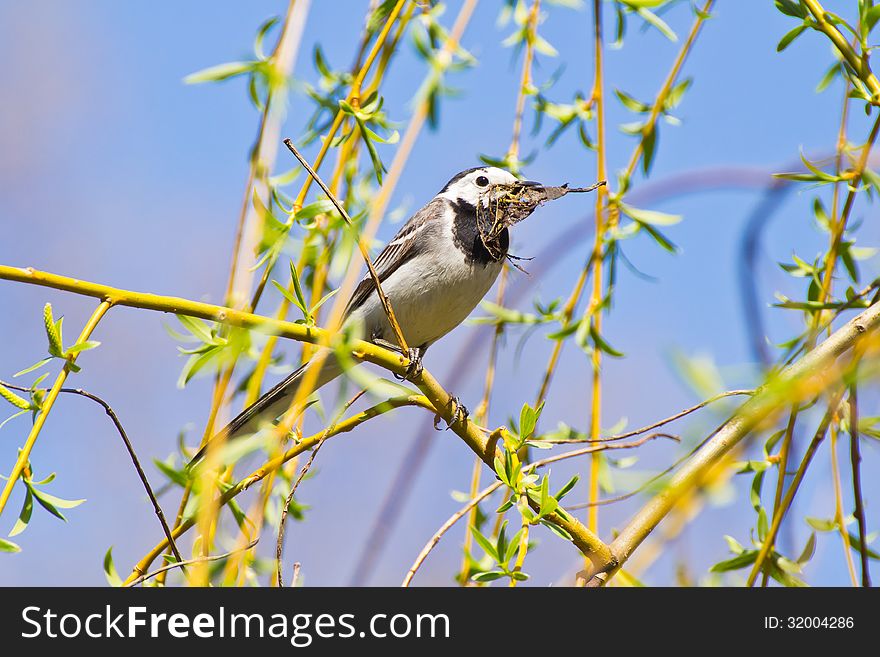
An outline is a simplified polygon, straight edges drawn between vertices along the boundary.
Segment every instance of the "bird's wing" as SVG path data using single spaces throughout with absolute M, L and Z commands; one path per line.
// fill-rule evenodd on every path
M 401 266 L 420 253 L 431 238 L 420 234 L 438 224 L 437 220 L 446 210 L 447 200 L 435 198 L 412 216 L 389 243 L 383 249 L 373 263 L 380 282 L 384 281 Z M 347 305 L 345 315 L 347 317 L 364 303 L 375 289 L 375 284 L 369 273 L 358 284 Z

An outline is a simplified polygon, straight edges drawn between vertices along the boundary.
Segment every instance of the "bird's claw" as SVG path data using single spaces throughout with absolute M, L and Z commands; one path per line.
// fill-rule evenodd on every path
M 454 396 L 450 398 L 449 406 L 452 408 L 451 415 L 451 419 L 447 423 L 446 431 L 447 430 L 451 429 L 454 425 L 466 423 L 470 414 L 468 409 L 463 405 L 458 397 Z M 442 419 L 440 415 L 435 416 L 434 426 L 435 430 L 440 430 L 439 425 L 441 419 Z
M 418 348 L 410 348 L 408 355 L 409 362 L 405 373 L 404 378 L 411 381 L 421 375 L 423 371 L 422 358 L 422 350 Z
M 408 349 L 406 356 L 409 362 L 402 376 L 394 372 L 394 377 L 398 380 L 411 382 L 416 378 L 421 375 L 424 370 L 422 363 L 423 350 L 417 347 L 413 347 Z

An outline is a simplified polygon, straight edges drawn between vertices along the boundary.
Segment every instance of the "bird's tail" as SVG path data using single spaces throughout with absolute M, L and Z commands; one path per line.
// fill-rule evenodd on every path
M 209 445 L 218 440 L 230 440 L 256 433 L 264 424 L 272 422 L 288 410 L 306 373 L 317 366 L 314 356 L 310 361 L 289 375 L 236 417 L 201 448 L 191 461 L 188 467 L 192 467 L 202 459 Z M 321 364 L 312 389 L 317 390 L 342 374 L 343 369 L 338 360 L 332 353 L 328 353 Z

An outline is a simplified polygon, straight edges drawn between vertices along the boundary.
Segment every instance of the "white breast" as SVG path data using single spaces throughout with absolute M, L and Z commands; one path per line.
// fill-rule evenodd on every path
M 502 268 L 502 262 L 483 264 L 468 261 L 464 253 L 453 244 L 450 212 L 444 218 L 445 225 L 440 235 L 445 243 L 433 245 L 429 252 L 418 256 L 398 268 L 381 286 L 388 297 L 409 346 L 427 346 L 444 336 L 467 318 L 491 288 Z M 365 326 L 365 339 L 377 335 L 390 342 L 396 342 L 375 291 L 354 314 Z

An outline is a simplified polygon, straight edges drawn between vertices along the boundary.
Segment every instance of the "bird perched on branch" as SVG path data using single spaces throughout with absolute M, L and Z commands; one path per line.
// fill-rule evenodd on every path
M 410 360 L 409 377 L 421 372 L 421 359 L 428 347 L 454 329 L 466 319 L 493 285 L 508 255 L 509 240 L 508 225 L 520 221 L 544 201 L 558 198 L 570 191 L 589 191 L 564 187 L 545 187 L 532 181 L 521 181 L 505 170 L 494 167 L 477 167 L 455 174 L 433 199 L 411 217 L 375 259 L 374 268 L 410 350 L 405 354 Z M 345 310 L 343 328 L 353 328 L 356 336 L 396 350 L 400 349 L 372 277 L 368 275 L 358 284 Z M 233 438 L 255 432 L 287 411 L 306 372 L 316 366 L 314 358 L 274 387 L 230 422 L 216 437 Z M 317 389 L 341 375 L 343 369 L 337 358 L 330 353 L 319 366 L 313 389 Z M 507 224 L 502 208 L 516 207 Z M 197 461 L 204 452 L 204 447 L 192 461 Z

